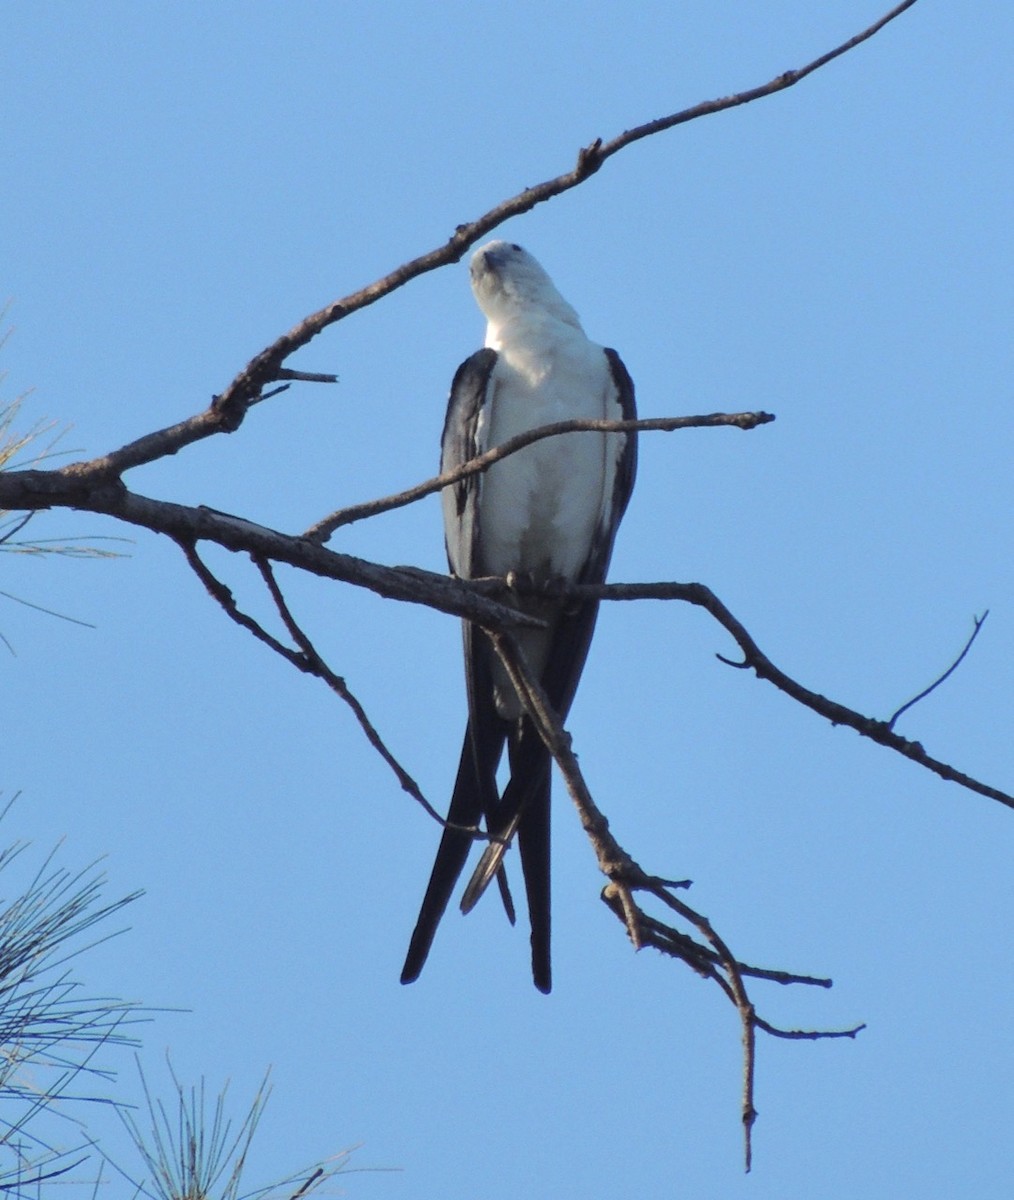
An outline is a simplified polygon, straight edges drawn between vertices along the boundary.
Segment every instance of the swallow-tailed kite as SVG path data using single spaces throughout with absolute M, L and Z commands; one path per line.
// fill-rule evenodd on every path
M 635 418 L 634 386 L 618 354 L 587 339 L 575 310 L 562 297 L 541 265 L 519 245 L 495 240 L 476 251 L 471 260 L 471 286 L 488 323 L 485 346 L 461 365 L 453 380 L 442 440 L 441 470 L 452 469 L 521 432 L 569 418 Z M 637 435 L 579 432 L 544 439 L 442 492 L 447 551 L 452 572 L 461 579 L 512 575 L 537 585 L 560 581 L 598 583 L 605 578 L 616 532 L 633 488 Z M 484 819 L 488 832 L 507 842 L 517 833 L 530 917 L 533 979 L 540 991 L 550 991 L 550 757 L 484 633 L 466 621 L 463 631 L 469 718 L 447 818 L 456 826 L 476 826 Z M 523 630 L 516 636 L 526 659 L 561 719 L 567 716 L 589 648 L 598 609 L 596 600 L 577 604 L 528 595 L 516 604 L 547 622 L 545 629 Z M 473 840 L 468 834 L 449 828 L 444 831 L 401 976 L 403 984 L 417 979 Z M 466 912 L 496 874 L 510 919 L 514 911 L 501 866 L 505 845 L 490 842 L 461 904 Z M 508 749 L 510 778 L 501 798 L 495 778 L 505 743 Z

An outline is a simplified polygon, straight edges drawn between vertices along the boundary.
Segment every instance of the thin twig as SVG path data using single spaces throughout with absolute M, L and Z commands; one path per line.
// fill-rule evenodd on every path
M 250 633 L 298 669 L 304 670 L 305 666 L 299 653 L 278 640 L 253 618 L 239 609 L 232 591 L 211 572 L 200 557 L 194 543 L 178 539 L 178 544 L 191 568 L 210 595 L 219 605 L 230 619 Z
M 845 725 L 880 745 L 893 750 L 944 779 L 1014 809 L 1014 796 L 980 781 L 929 755 L 919 742 L 910 741 L 895 733 L 887 722 L 866 716 L 803 686 L 777 667 L 761 650 L 742 624 L 706 586 L 698 583 L 671 583 L 579 585 L 561 588 L 561 594 L 576 599 L 627 601 L 648 599 L 665 600 L 682 600 L 704 609 L 730 633 L 743 653 L 742 661 L 732 661 L 721 655 L 715 655 L 719 660 L 736 668 L 753 670 L 757 675 L 835 725 Z M 498 589 L 482 585 L 493 595 Z
M 692 909 L 666 889 L 655 893 L 696 928 L 704 940 L 711 945 L 719 959 L 730 996 L 740 1017 L 743 1049 L 743 1085 L 741 1107 L 741 1118 L 743 1122 L 745 1170 L 749 1173 L 752 1163 L 752 1129 L 757 1117 L 754 1098 L 757 1014 L 743 982 L 743 973 L 737 959 L 706 917 Z
M 698 416 L 647 418 L 634 420 L 576 419 L 560 421 L 521 433 L 461 465 L 414 486 L 389 496 L 340 509 L 319 521 L 305 531 L 303 537 L 322 544 L 339 528 L 360 520 L 405 506 L 454 484 L 467 477 L 484 472 L 495 463 L 542 439 L 578 432 L 615 433 L 637 431 L 654 431 L 669 432 L 691 428 L 710 428 L 726 426 L 747 430 L 775 421 L 774 415 L 764 412 L 744 412 L 731 414 L 720 413 Z
M 773 1037 L 789 1040 L 804 1040 L 855 1039 L 858 1034 L 868 1027 L 864 1022 L 847 1029 L 814 1031 L 810 1030 L 788 1030 L 777 1027 L 755 1015 L 754 1019 L 756 1026 Z
M 276 375 L 276 379 L 282 380 L 331 384 L 337 384 L 339 380 L 338 374 L 300 371 L 288 368 L 280 368 Z
M 930 685 L 898 709 L 887 722 L 887 728 L 893 730 L 896 722 L 902 714 L 928 696 L 950 677 L 967 655 L 978 635 L 981 628 L 990 613 L 987 609 L 981 617 L 973 616 L 974 629 L 961 652 L 948 669 Z
M 265 583 L 290 636 L 300 649 L 301 669 L 321 679 L 350 708 L 369 742 L 393 771 L 402 789 L 412 797 L 426 812 L 444 826 L 448 824 L 425 797 L 418 785 L 388 748 L 360 702 L 348 687 L 346 681 L 329 667 L 294 618 L 281 591 L 269 562 L 262 557 L 254 556 L 253 560 Z M 477 829 L 471 827 L 464 831 L 481 837 Z
M 239 609 L 231 590 L 210 571 L 201 559 L 192 543 L 178 541 L 179 545 L 192 569 L 212 597 L 231 619 L 303 673 L 320 678 L 349 706 L 370 743 L 392 770 L 402 788 L 440 825 L 448 824 L 425 797 L 417 784 L 388 748 L 361 705 L 344 680 L 330 669 L 293 618 L 267 560 L 257 555 L 251 556 L 265 583 L 287 630 L 299 649 L 287 646 L 267 631 L 253 618 Z M 462 830 L 478 837 L 484 836 L 476 829 Z
M 642 911 L 640 915 L 641 927 L 640 931 L 642 944 L 674 957 L 684 957 L 683 952 L 692 950 L 711 965 L 719 965 L 719 958 L 710 949 L 692 941 L 689 937 Z M 740 962 L 739 969 L 744 976 L 785 985 L 803 985 L 831 989 L 833 981 L 827 978 L 756 967 Z M 609 885 L 604 891 L 603 899 L 621 919 L 623 915 L 618 911 Z M 679 952 L 674 952 L 673 942 L 679 945 Z

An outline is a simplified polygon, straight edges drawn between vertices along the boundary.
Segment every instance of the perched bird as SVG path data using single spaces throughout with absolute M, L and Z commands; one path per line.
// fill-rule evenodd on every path
M 470 284 L 488 323 L 485 347 L 461 364 L 453 380 L 442 440 L 441 470 L 449 470 L 520 433 L 568 418 L 623 419 L 636 416 L 633 383 L 617 353 L 589 341 L 575 312 L 534 257 L 517 245 L 495 240 L 473 253 Z M 636 434 L 576 432 L 543 439 L 442 491 L 449 568 L 457 577 L 510 576 L 537 586 L 562 581 L 598 584 L 605 578 L 616 532 L 632 491 L 636 462 Z M 457 827 L 481 824 L 502 843 L 490 842 L 461 904 L 467 912 L 496 875 L 512 922 L 513 908 L 501 863 L 508 841 L 517 834 L 530 918 L 533 980 L 539 990 L 550 992 L 550 757 L 484 632 L 466 621 L 463 628 L 469 718 L 447 819 Z M 516 606 L 546 621 L 546 628 L 515 631 L 522 652 L 561 719 L 567 716 L 589 648 L 599 602 L 567 602 L 526 589 Z M 443 834 L 402 973 L 403 984 L 417 979 L 474 839 L 449 827 Z M 506 743 L 511 777 L 500 797 L 496 776 Z

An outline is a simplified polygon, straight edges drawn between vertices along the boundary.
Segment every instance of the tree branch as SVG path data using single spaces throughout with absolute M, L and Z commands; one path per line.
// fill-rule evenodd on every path
M 575 168 L 516 194 L 470 222 L 459 224 L 447 242 L 403 264 L 377 280 L 305 317 L 253 358 L 204 412 L 130 443 L 93 462 L 71 464 L 63 469 L 71 478 L 83 475 L 109 480 L 132 468 L 172 454 L 192 443 L 217 433 L 230 433 L 239 428 L 250 406 L 262 398 L 264 386 L 282 379 L 303 378 L 305 374 L 284 369 L 284 361 L 333 324 L 387 296 L 414 279 L 437 268 L 456 262 L 482 237 L 506 221 L 580 185 L 597 172 L 608 159 L 635 142 L 709 115 L 741 106 L 788 89 L 873 36 L 917 1 L 905 0 L 867 28 L 802 67 L 782 73 L 766 83 L 728 96 L 708 101 L 634 127 L 605 142 L 598 137 L 578 152 Z M 313 376 L 330 381 L 330 376 Z
M 1014 796 L 979 781 L 943 762 L 928 755 L 920 743 L 908 740 L 893 732 L 892 723 L 868 717 L 803 686 L 773 664 L 761 650 L 742 624 L 706 586 L 696 583 L 652 583 L 640 584 L 575 585 L 561 590 L 563 595 L 572 595 L 575 599 L 588 598 L 622 601 L 649 599 L 666 600 L 679 599 L 703 608 L 731 634 L 744 654 L 742 662 L 733 662 L 717 654 L 720 661 L 741 669 L 750 669 L 788 695 L 836 725 L 846 725 L 879 744 L 893 750 L 945 779 L 1014 809 Z M 950 670 L 955 668 L 967 652 L 967 647 Z M 933 687 L 942 682 L 949 670 Z
M 424 796 L 416 782 L 388 748 L 360 702 L 348 687 L 346 681 L 331 669 L 294 618 L 278 584 L 269 562 L 263 558 L 254 558 L 255 563 L 290 636 L 299 648 L 298 660 L 301 670 L 322 680 L 352 711 L 368 741 L 394 773 L 403 791 L 410 795 L 428 814 L 444 827 L 448 824 Z M 462 830 L 477 837 L 482 835 L 473 827 L 467 827 Z
M 451 826 L 424 796 L 416 782 L 388 748 L 360 702 L 348 687 L 346 681 L 331 669 L 293 617 L 267 560 L 254 556 L 254 562 L 288 632 L 298 649 L 287 646 L 268 632 L 253 618 L 239 609 L 231 590 L 214 575 L 199 556 L 193 543 L 180 540 L 179 545 L 189 565 L 211 596 L 231 619 L 300 671 L 320 679 L 350 708 L 371 745 L 392 770 L 402 788 L 442 827 L 452 827 L 479 840 L 486 840 L 486 835 L 474 826 Z
M 392 568 L 327 549 L 302 537 L 289 535 L 240 517 L 202 506 L 189 506 L 151 498 L 128 490 L 122 484 L 70 478 L 60 471 L 0 472 L 0 506 L 26 510 L 70 508 L 107 515 L 184 543 L 210 541 L 226 549 L 284 563 L 314 575 L 364 587 L 385 598 L 416 603 L 471 620 L 540 628 L 542 621 L 481 594 L 444 575 L 415 568 Z
M 594 802 L 572 748 L 571 739 L 540 684 L 531 671 L 512 633 L 486 630 L 527 713 L 560 770 L 583 827 L 595 851 L 599 868 L 609 881 L 601 897 L 623 923 L 635 950 L 649 944 L 690 966 L 699 975 L 715 983 L 736 1007 L 741 1023 L 743 1046 L 743 1077 L 742 1114 L 746 1171 L 751 1168 L 752 1130 L 757 1114 L 754 1104 L 755 1034 L 758 1027 L 772 1034 L 780 1033 L 767 1022 L 760 1023 L 742 977 L 761 974 L 739 962 L 707 918 L 679 899 L 666 881 L 646 873 L 617 842 L 603 813 Z M 647 916 L 634 899 L 635 892 L 647 892 L 676 913 L 702 936 L 701 943 L 676 929 Z M 490 878 L 505 849 L 494 843 L 486 851 L 486 875 Z M 827 986 L 830 981 L 778 972 L 778 981 Z M 814 1031 L 798 1035 L 813 1038 L 854 1036 L 858 1029 L 847 1031 Z
M 764 84 L 723 98 L 707 101 L 628 130 L 607 142 L 597 138 L 579 152 L 574 169 L 525 190 L 499 204 L 475 220 L 458 226 L 448 242 L 403 264 L 376 281 L 310 315 L 250 361 L 215 402 L 218 409 L 237 425 L 243 418 L 251 397 L 257 395 L 264 384 L 277 378 L 277 370 L 290 354 L 306 345 L 325 328 L 374 303 L 423 274 L 459 260 L 479 239 L 509 219 L 582 184 L 611 157 L 633 143 L 683 124 L 784 91 L 868 39 L 916 2 L 904 0 L 879 20 L 830 51 L 798 69 L 786 71 Z
M 668 432 L 690 428 L 708 428 L 727 426 L 748 430 L 775 420 L 775 415 L 764 412 L 742 412 L 733 414 L 717 413 L 701 416 L 647 418 L 630 420 L 576 419 L 560 421 L 521 433 L 459 466 L 396 494 L 341 509 L 322 519 L 306 530 L 303 536 L 318 543 L 326 542 L 337 529 L 357 521 L 405 506 L 454 484 L 471 475 L 485 472 L 495 463 L 542 439 L 577 432 L 604 432 L 659 431 Z
M 540 621 L 501 601 L 526 590 L 520 581 L 511 592 L 500 579 L 461 581 L 417 568 L 392 568 L 332 551 L 304 537 L 295 537 L 207 507 L 190 507 L 144 497 L 117 484 L 67 476 L 63 471 L 0 472 L 0 508 L 25 510 L 70 507 L 109 515 L 188 544 L 206 540 L 259 559 L 285 563 L 309 573 L 362 587 L 386 598 L 419 604 L 472 621 L 488 630 L 541 625 Z M 704 584 L 661 583 L 578 585 L 556 588 L 561 596 L 610 600 L 681 600 L 705 609 L 733 636 L 745 657 L 733 666 L 749 669 L 835 725 L 845 725 L 946 779 L 1013 809 L 1014 797 L 927 754 L 921 744 L 896 735 L 889 722 L 867 717 L 800 684 L 771 663 L 739 620 Z M 483 460 L 478 458 L 461 469 L 471 471 L 483 470 Z M 543 436 L 556 436 L 560 431 L 551 426 L 535 432 Z M 683 418 L 659 418 L 662 427 Z M 436 488 L 437 480 L 419 486 Z M 603 423 L 622 427 L 625 422 Z

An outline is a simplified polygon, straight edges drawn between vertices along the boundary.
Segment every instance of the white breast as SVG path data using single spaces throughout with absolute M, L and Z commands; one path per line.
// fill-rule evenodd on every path
M 541 581 L 554 578 L 575 579 L 585 561 L 602 511 L 607 480 L 605 435 L 580 433 L 545 439 L 492 467 L 482 480 L 479 500 L 482 566 L 487 573 L 502 575 L 512 570 L 526 573 Z M 491 383 L 491 394 L 480 421 L 479 440 L 483 448 L 494 446 L 521 432 L 568 418 L 605 418 L 612 384 L 605 352 L 570 326 L 513 330 L 514 337 L 502 339 Z

